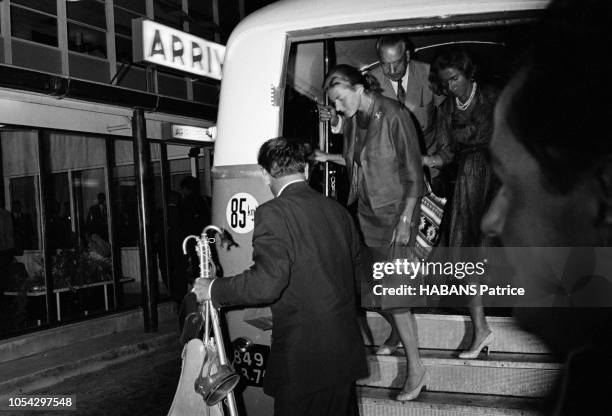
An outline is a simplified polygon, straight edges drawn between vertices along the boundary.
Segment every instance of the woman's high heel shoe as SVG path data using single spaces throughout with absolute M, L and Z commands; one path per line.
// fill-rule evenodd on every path
M 482 350 L 488 357 L 489 351 L 489 347 L 494 340 L 494 335 L 491 331 L 475 348 L 461 352 L 458 356 L 461 359 L 476 359 Z
M 396 400 L 404 402 L 409 401 L 416 399 L 419 395 L 422 389 L 425 389 L 429 381 L 429 376 L 427 371 L 425 371 L 418 384 L 410 391 L 403 391 L 396 396 Z

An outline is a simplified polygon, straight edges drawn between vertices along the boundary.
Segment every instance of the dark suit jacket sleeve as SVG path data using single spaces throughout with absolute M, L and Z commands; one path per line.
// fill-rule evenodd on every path
M 403 181 L 407 183 L 407 192 L 406 197 L 418 197 L 422 196 L 423 186 L 422 162 L 421 155 L 416 128 L 407 110 L 403 109 L 392 119 L 391 130 L 391 137 L 394 143 L 397 156 L 401 164 L 399 173 Z
M 211 297 L 215 306 L 229 306 L 269 304 L 277 300 L 289 283 L 290 273 L 290 266 L 292 262 L 291 243 L 286 225 L 282 218 L 282 213 L 269 204 L 264 204 L 257 209 L 255 215 L 255 225 L 253 237 L 253 258 L 254 264 L 247 270 L 236 276 L 216 279 L 212 285 Z

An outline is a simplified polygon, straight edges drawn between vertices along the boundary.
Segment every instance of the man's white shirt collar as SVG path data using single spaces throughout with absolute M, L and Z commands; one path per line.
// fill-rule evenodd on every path
M 286 188 L 290 185 L 298 182 L 302 182 L 306 180 L 304 179 L 298 179 L 291 181 L 285 184 L 279 191 L 277 195 L 277 197 L 280 196 L 285 189 Z

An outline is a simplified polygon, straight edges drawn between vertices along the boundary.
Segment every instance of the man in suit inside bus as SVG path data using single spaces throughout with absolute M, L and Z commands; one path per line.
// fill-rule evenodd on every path
M 426 141 L 425 145 L 430 146 L 431 134 L 433 121 L 434 97 L 429 82 L 429 64 L 411 59 L 414 54 L 414 47 L 408 38 L 393 35 L 380 37 L 376 43 L 376 49 L 380 64 L 369 73 L 376 78 L 380 84 L 381 94 L 390 98 L 396 99 L 408 108 L 417 120 Z
M 369 73 L 378 80 L 382 95 L 397 100 L 410 110 L 416 126 L 421 127 L 418 131 L 421 150 L 424 155 L 438 154 L 439 146 L 435 139 L 435 130 L 436 98 L 429 83 L 430 64 L 412 59 L 414 55 L 414 46 L 408 38 L 396 35 L 378 37 L 376 44 L 377 55 L 380 63 Z M 440 196 L 445 196 L 446 186 L 442 182 L 447 179 L 440 176 L 440 170 L 436 168 L 430 168 L 431 184 L 435 193 Z
M 253 266 L 236 276 L 211 280 L 197 278 L 194 289 L 199 302 L 210 298 L 216 306 L 253 305 L 271 304 L 273 319 L 271 351 L 264 381 L 264 392 L 274 397 L 275 416 L 291 415 L 338 416 L 358 414 L 354 381 L 367 375 L 364 347 L 357 324 L 355 281 L 354 273 L 359 264 L 360 244 L 358 233 L 348 212 L 341 205 L 310 188 L 306 181 L 307 164 L 304 146 L 280 137 L 266 141 L 260 149 L 258 159 L 264 181 L 270 188 L 275 198 L 258 207 L 255 214 L 255 225 L 253 237 Z

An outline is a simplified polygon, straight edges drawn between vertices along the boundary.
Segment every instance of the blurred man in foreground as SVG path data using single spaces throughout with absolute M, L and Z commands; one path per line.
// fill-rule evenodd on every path
M 612 239 L 612 144 L 609 127 L 612 112 L 610 84 L 604 81 L 612 71 L 611 61 L 603 57 L 612 44 L 612 9 L 606 1 L 555 1 L 537 27 L 536 40 L 528 59 L 504 91 L 496 108 L 494 134 L 491 144 L 492 164 L 503 185 L 482 222 L 482 230 L 501 239 L 518 277 L 530 285 L 528 289 L 547 296 L 550 302 L 534 309 L 518 309 L 516 314 L 525 327 L 541 336 L 551 349 L 566 360 L 566 371 L 554 399 L 554 415 L 609 415 L 608 395 L 612 388 L 612 292 L 610 282 L 612 267 L 596 272 L 596 266 L 605 262 L 605 258 L 596 259 L 597 252 L 609 252 Z M 573 57 L 566 58 L 570 49 Z

